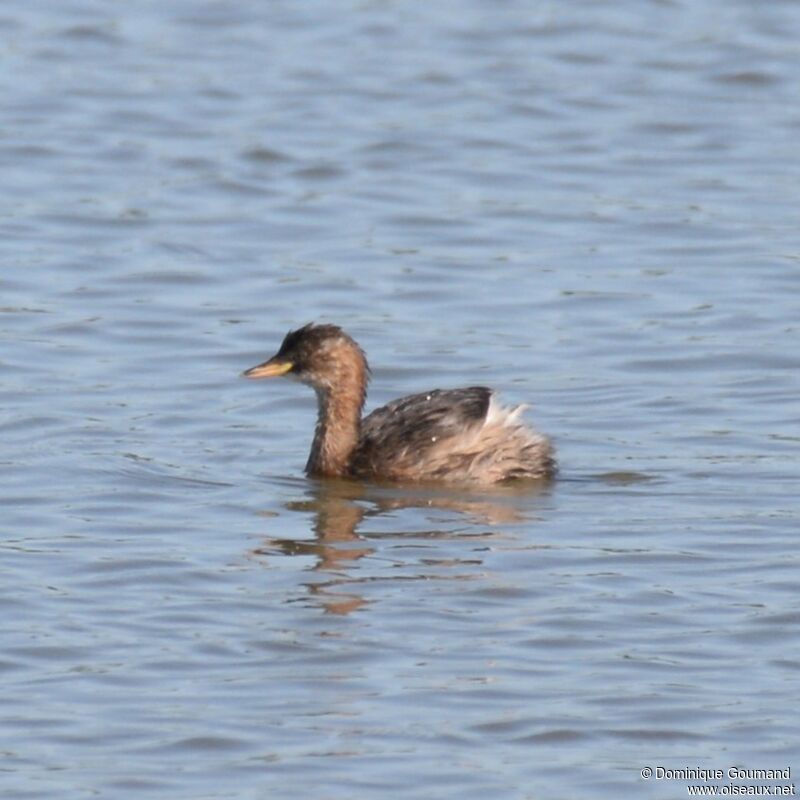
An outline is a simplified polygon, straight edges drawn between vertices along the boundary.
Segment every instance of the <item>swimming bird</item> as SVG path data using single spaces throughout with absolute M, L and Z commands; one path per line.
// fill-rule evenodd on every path
M 482 386 L 454 389 L 439 389 L 403 397 L 377 409 L 362 419 L 370 370 L 364 353 L 358 344 L 337 325 L 311 323 L 287 333 L 276 355 L 242 373 L 247 378 L 290 377 L 309 385 L 317 392 L 318 420 L 306 468 L 309 477 L 336 477 L 397 482 L 440 482 L 456 484 L 488 485 L 515 479 L 546 479 L 554 476 L 556 468 L 553 446 L 548 438 L 524 424 L 519 417 L 526 406 L 502 407 L 492 390 Z

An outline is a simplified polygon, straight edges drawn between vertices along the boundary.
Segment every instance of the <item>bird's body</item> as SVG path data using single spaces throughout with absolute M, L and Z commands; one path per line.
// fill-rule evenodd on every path
M 313 386 L 318 396 L 319 416 L 306 471 L 311 476 L 411 482 L 429 481 L 479 485 L 491 484 L 514 479 L 544 479 L 554 476 L 556 468 L 552 445 L 547 438 L 524 424 L 519 418 L 524 406 L 511 409 L 501 406 L 492 390 L 481 387 L 431 391 L 400 398 L 361 418 L 370 371 L 365 356 L 355 341 L 335 325 L 309 325 L 287 334 L 276 356 L 244 373 L 249 378 L 289 375 Z

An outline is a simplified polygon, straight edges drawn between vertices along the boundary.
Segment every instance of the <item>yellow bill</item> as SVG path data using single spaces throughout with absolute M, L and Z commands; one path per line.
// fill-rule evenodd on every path
M 271 360 L 255 366 L 243 372 L 243 376 L 252 379 L 281 376 L 291 371 L 294 366 L 292 362 L 286 361 L 277 361 Z

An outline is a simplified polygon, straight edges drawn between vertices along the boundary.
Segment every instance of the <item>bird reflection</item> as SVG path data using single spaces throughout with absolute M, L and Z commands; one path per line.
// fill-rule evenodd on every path
M 304 484 L 305 499 L 288 501 L 284 505 L 286 511 L 312 515 L 313 538 L 265 537 L 259 547 L 250 552 L 253 557 L 266 560 L 279 556 L 305 556 L 314 558 L 310 571 L 319 575 L 305 584 L 308 592 L 330 614 L 348 614 L 369 603 L 356 589 L 360 585 L 378 580 L 449 579 L 470 579 L 483 562 L 473 546 L 467 558 L 428 558 L 413 563 L 414 573 L 408 574 L 409 561 L 394 561 L 394 547 L 390 556 L 384 547 L 380 561 L 367 558 L 375 555 L 379 539 L 427 540 L 436 539 L 488 539 L 503 538 L 504 534 L 490 528 L 502 525 L 532 521 L 530 505 L 519 501 L 522 494 L 530 499 L 531 489 L 500 487 L 479 495 L 445 491 L 440 487 L 416 486 L 412 489 L 361 483 L 344 480 L 323 480 Z M 377 533 L 360 532 L 366 521 L 375 519 L 390 512 L 409 508 L 435 509 L 455 512 L 454 523 L 434 529 Z M 465 522 L 491 529 L 474 531 L 464 527 Z M 369 574 L 363 559 L 376 564 L 376 568 Z M 535 493 L 540 494 L 550 491 L 543 486 Z M 385 570 L 388 561 L 391 572 L 387 577 Z

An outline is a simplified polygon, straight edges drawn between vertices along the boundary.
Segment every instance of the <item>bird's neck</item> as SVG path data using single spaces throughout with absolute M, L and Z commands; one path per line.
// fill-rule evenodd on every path
M 346 475 L 352 455 L 358 444 L 360 432 L 361 414 L 365 398 L 365 386 L 363 381 L 354 381 L 337 386 L 335 389 L 317 389 L 318 407 L 318 419 L 314 438 L 306 469 L 308 475 L 318 477 L 338 477 Z

